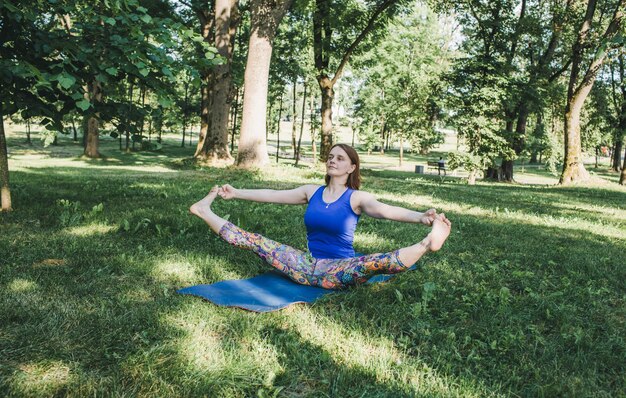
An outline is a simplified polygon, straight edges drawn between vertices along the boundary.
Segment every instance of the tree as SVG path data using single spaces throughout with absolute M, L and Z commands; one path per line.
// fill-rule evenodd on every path
M 123 96 L 104 95 L 107 90 L 112 90 L 120 82 L 127 81 L 131 90 L 134 84 L 140 84 L 155 93 L 161 106 L 166 107 L 171 106 L 172 84 L 175 80 L 172 70 L 173 59 L 167 51 L 175 46 L 174 33 L 181 36 L 180 25 L 168 19 L 151 16 L 148 9 L 140 5 L 137 0 L 122 0 L 115 2 L 84 3 L 65 1 L 55 2 L 51 11 L 55 15 L 59 15 L 62 28 L 53 31 L 56 40 L 54 49 L 65 62 L 58 64 L 65 89 L 85 116 L 86 136 L 84 154 L 88 157 L 98 157 L 99 126 L 102 122 L 117 121 L 118 131 L 124 133 L 131 127 L 126 113 L 135 110 L 129 104 L 128 98 L 132 99 L 132 92 Z M 155 9 L 167 9 L 167 3 L 157 1 L 157 5 L 149 3 Z
M 314 58 L 318 84 L 321 91 L 321 135 L 320 160 L 325 161 L 332 145 L 332 109 L 334 94 L 334 86 L 342 75 L 348 61 L 369 34 L 384 23 L 384 15 L 390 16 L 394 12 L 399 0 L 384 0 L 377 2 L 353 2 L 345 1 L 340 4 L 333 4 L 331 0 L 316 0 L 313 18 L 313 38 Z M 335 35 L 335 31 L 339 31 L 343 34 Z M 328 73 L 333 73 L 332 78 Z
M 444 2 L 439 5 L 442 9 L 455 12 L 463 28 L 464 39 L 461 49 L 466 55 L 458 61 L 451 80 L 456 84 L 463 84 L 467 86 L 454 88 L 460 93 L 473 91 L 485 94 L 490 90 L 496 90 L 498 95 L 474 95 L 472 100 L 498 101 L 500 111 L 496 110 L 488 117 L 500 122 L 500 128 L 493 132 L 504 139 L 510 149 L 496 154 L 493 147 L 484 147 L 493 159 L 488 164 L 486 176 L 513 182 L 513 161 L 526 149 L 527 127 L 531 114 L 542 113 L 545 92 L 565 70 L 560 66 L 567 62 L 562 55 L 563 32 L 570 2 L 563 7 L 562 3 L 531 0 L 501 0 L 488 2 L 469 0 L 461 2 Z M 492 109 L 492 104 L 484 103 L 485 108 Z M 481 105 L 476 108 L 479 115 Z M 475 153 L 479 158 L 484 155 Z
M 22 118 L 27 119 L 37 116 L 43 117 L 42 125 L 54 129 L 61 129 L 61 111 L 60 96 L 53 85 L 56 81 L 60 85 L 68 85 L 63 76 L 50 74 L 54 64 L 48 57 L 54 43 L 49 34 L 52 25 L 46 17 L 48 6 L 46 1 L 33 0 L 27 7 L 12 1 L 4 1 L 0 3 L 0 207 L 2 211 L 11 211 L 12 207 L 6 138 L 4 124 L 4 117 L 20 112 Z
M 245 89 L 243 103 L 241 131 L 236 164 L 240 167 L 259 167 L 269 162 L 266 140 L 266 115 L 269 73 L 273 41 L 279 24 L 291 4 L 291 0 L 280 0 L 275 2 L 267 0 L 251 0 L 251 28 L 244 82 Z
M 232 59 L 236 33 L 240 21 L 237 0 L 215 0 L 214 4 L 197 1 L 187 5 L 194 10 L 199 21 L 204 42 L 214 46 L 221 57 L 221 62 L 214 66 L 210 65 L 199 65 L 203 82 L 202 89 L 201 129 L 194 158 L 199 161 L 210 164 L 233 161 L 228 145 L 229 131 L 229 116 L 232 97 Z M 209 56 L 211 54 L 204 54 L 204 49 L 200 46 L 197 53 Z
M 562 172 L 559 183 L 563 185 L 583 181 L 589 178 L 589 174 L 585 168 L 583 163 L 580 130 L 580 114 L 585 101 L 592 87 L 600 68 L 605 60 L 608 47 L 621 26 L 626 0 L 620 0 L 615 4 L 612 16 L 604 32 L 598 40 L 593 40 L 592 29 L 601 23 L 594 23 L 594 16 L 596 9 L 596 0 L 588 0 L 584 17 L 580 24 L 576 41 L 572 48 L 572 64 L 569 81 L 564 121 L 565 152 Z M 586 58 L 590 59 L 589 63 L 585 65 Z M 591 56 L 586 50 L 591 49 Z
M 433 146 L 443 141 L 443 135 L 436 130 L 436 123 L 440 117 L 445 88 L 441 78 L 448 68 L 450 55 L 447 51 L 447 38 L 439 34 L 439 21 L 425 6 L 417 5 L 413 9 L 408 10 L 389 22 L 386 34 L 377 46 L 353 61 L 354 70 L 353 85 L 359 87 L 354 113 L 356 117 L 356 126 L 364 139 L 373 129 L 378 132 L 385 131 L 387 137 L 394 133 L 400 140 L 410 142 L 411 148 L 426 153 Z

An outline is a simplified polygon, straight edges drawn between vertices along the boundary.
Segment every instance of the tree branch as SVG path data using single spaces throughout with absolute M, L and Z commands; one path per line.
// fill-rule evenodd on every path
M 369 32 L 373 29 L 378 18 L 385 10 L 398 1 L 399 0 L 385 0 L 375 11 L 370 18 L 365 28 L 354 41 L 349 47 L 346 51 L 339 65 L 331 82 L 332 85 L 334 85 L 342 73 L 343 69 L 352 53 Z

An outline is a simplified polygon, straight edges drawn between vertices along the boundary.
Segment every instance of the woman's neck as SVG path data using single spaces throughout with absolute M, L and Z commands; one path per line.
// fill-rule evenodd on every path
M 331 177 L 330 181 L 327 185 L 327 192 L 331 194 L 333 193 L 340 192 L 344 191 L 347 187 L 347 178 L 348 177 L 339 179 Z

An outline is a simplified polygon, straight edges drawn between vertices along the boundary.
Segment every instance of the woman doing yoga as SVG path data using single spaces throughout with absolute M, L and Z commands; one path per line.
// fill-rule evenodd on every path
M 190 212 L 203 219 L 213 231 L 228 243 L 254 252 L 279 271 L 298 283 L 332 289 L 340 289 L 353 285 L 363 283 L 376 274 L 390 274 L 405 271 L 425 254 L 439 250 L 450 233 L 451 223 L 443 213 L 437 214 L 434 208 L 422 213 L 378 202 L 373 195 L 359 190 L 360 184 L 359 156 L 353 148 L 344 144 L 337 144 L 331 148 L 326 164 L 325 186 L 305 185 L 291 190 L 247 189 L 236 189 L 229 185 L 213 188 L 206 197 L 191 206 Z M 281 204 L 307 204 L 304 219 L 307 231 L 308 251 L 302 251 L 241 229 L 212 212 L 211 205 L 217 195 L 226 200 L 239 199 Z M 354 232 L 361 213 L 374 217 L 404 222 L 421 223 L 432 227 L 431 232 L 419 243 L 390 252 L 356 256 L 353 247 Z

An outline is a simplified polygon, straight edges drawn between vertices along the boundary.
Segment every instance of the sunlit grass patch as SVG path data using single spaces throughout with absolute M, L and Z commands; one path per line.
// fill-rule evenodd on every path
M 196 267 L 191 264 L 190 263 L 180 259 L 170 258 L 165 258 L 156 264 L 152 272 L 153 277 L 157 280 L 164 282 L 168 282 L 177 285 L 181 285 L 195 283 L 199 282 L 199 278 L 197 272 Z
M 88 225 L 70 227 L 66 228 L 64 232 L 70 235 L 80 237 L 87 237 L 96 235 L 103 235 L 115 231 L 117 228 L 111 225 L 97 224 L 90 224 Z
M 67 263 L 65 259 L 59 259 L 47 258 L 49 259 L 44 259 L 33 264 L 33 267 L 36 268 L 57 267 L 61 267 L 66 265 Z
M 7 286 L 7 290 L 10 292 L 19 293 L 30 292 L 36 290 L 38 286 L 36 282 L 29 280 L 20 278 L 16 278 L 10 282 Z
M 44 396 L 50 396 L 59 391 L 69 383 L 71 383 L 73 378 L 71 368 L 69 365 L 61 361 L 44 361 L 40 362 L 33 362 L 18 365 L 12 376 L 9 384 L 11 389 L 15 395 Z

